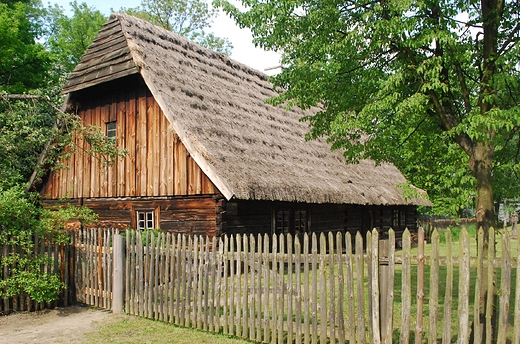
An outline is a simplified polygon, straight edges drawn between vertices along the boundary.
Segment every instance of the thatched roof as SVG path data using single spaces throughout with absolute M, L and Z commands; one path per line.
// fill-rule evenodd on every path
M 104 26 L 65 85 L 64 93 L 69 93 L 127 75 L 139 73 L 191 155 L 227 199 L 294 201 L 298 202 L 388 205 L 428 205 L 429 201 L 422 199 L 405 200 L 398 185 L 407 181 L 392 164 L 375 165 L 372 161 L 364 160 L 357 164 L 346 165 L 341 152 L 331 150 L 327 143 L 319 140 L 305 142 L 304 135 L 309 129 L 307 124 L 299 121 L 305 112 L 297 108 L 288 110 L 266 104 L 264 100 L 276 94 L 267 76 L 228 57 L 195 44 L 178 35 L 131 16 L 114 13 Z

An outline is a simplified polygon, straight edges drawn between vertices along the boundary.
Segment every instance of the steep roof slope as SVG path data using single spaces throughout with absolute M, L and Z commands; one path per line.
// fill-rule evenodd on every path
M 406 204 L 428 205 L 429 201 L 421 199 L 406 200 L 397 185 L 407 181 L 392 164 L 375 165 L 372 161 L 364 160 L 357 164 L 346 165 L 342 153 L 330 150 L 328 143 L 318 140 L 306 142 L 304 136 L 309 127 L 299 120 L 305 113 L 296 107 L 290 110 L 265 104 L 265 100 L 276 94 L 267 76 L 228 57 L 195 44 L 178 35 L 131 16 L 115 13 L 105 25 L 65 85 L 64 93 L 69 93 L 129 74 L 140 73 L 148 87 L 192 157 L 224 195 L 227 199 L 295 201 L 299 202 L 389 205 Z

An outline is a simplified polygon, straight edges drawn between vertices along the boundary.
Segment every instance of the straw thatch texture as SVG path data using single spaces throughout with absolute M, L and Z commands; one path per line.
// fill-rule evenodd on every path
M 364 160 L 357 164 L 346 165 L 341 153 L 331 151 L 329 145 L 322 141 L 305 142 L 304 135 L 309 130 L 306 124 L 299 121 L 304 112 L 296 108 L 290 110 L 265 104 L 265 100 L 275 94 L 267 76 L 221 54 L 199 46 L 173 33 L 136 18 L 123 14 L 113 14 L 87 53 L 65 87 L 64 92 L 68 93 L 97 84 L 111 78 L 119 78 L 121 73 L 140 73 L 158 103 L 191 155 L 227 199 L 292 201 L 314 203 L 370 204 L 377 205 L 430 204 L 426 199 L 406 200 L 396 185 L 405 182 L 403 175 L 391 164 L 376 165 L 371 161 Z

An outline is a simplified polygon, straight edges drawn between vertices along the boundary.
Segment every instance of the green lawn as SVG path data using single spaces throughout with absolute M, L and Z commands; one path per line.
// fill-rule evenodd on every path
M 158 343 L 190 344 L 201 343 L 230 344 L 236 344 L 251 343 L 247 341 L 233 338 L 223 335 L 213 334 L 192 329 L 180 328 L 168 323 L 141 318 L 135 316 L 123 315 L 111 315 L 109 321 L 96 329 L 98 330 L 85 334 L 87 339 L 85 343 L 127 343 L 131 344 Z

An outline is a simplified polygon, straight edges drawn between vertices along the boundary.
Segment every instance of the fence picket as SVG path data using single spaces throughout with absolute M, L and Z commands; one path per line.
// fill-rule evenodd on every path
M 209 299 L 210 295 L 210 289 L 212 294 L 214 294 L 214 288 L 211 287 L 210 282 L 211 277 L 211 283 L 215 282 L 214 281 L 214 266 L 210 260 L 210 248 L 209 237 L 206 236 L 204 247 L 203 265 L 203 274 L 204 278 L 203 285 L 204 300 L 203 305 L 203 314 L 204 318 L 202 320 L 203 323 L 201 327 L 206 331 L 208 330 L 208 325 L 210 314 L 213 310 L 210 311 Z M 212 301 L 214 295 L 211 295 Z
M 329 285 L 329 299 L 330 304 L 329 311 L 327 316 L 329 320 L 329 332 L 330 342 L 336 343 L 336 329 L 338 321 L 336 317 L 336 309 L 335 304 L 337 300 L 336 299 L 335 287 L 337 286 L 336 280 L 335 267 L 334 263 L 336 259 L 334 240 L 334 236 L 332 232 L 328 232 L 328 256 L 330 260 L 329 263 L 330 278 Z M 327 318 L 320 320 L 327 323 Z
M 318 285 L 317 287 L 318 281 L 317 275 L 318 273 L 317 269 L 318 267 L 318 238 L 316 233 L 312 233 L 311 238 L 312 238 L 311 243 L 312 247 L 311 252 L 311 267 L 312 281 L 311 288 L 312 298 L 310 303 L 311 313 L 311 332 L 312 344 L 317 344 L 318 332 Z
M 403 234 L 403 243 L 402 254 L 403 258 L 402 267 L 402 284 L 401 282 L 402 290 L 402 321 L 400 337 L 400 343 L 405 344 L 409 343 L 410 327 L 411 303 L 411 242 L 410 233 L 407 228 Z
M 174 281 L 175 289 L 175 299 L 174 322 L 176 325 L 180 325 L 181 321 L 182 297 L 183 296 L 182 292 L 183 284 L 182 282 L 183 278 L 183 273 L 184 265 L 181 265 L 182 259 L 183 245 L 183 241 L 185 237 L 178 234 L 174 247 L 176 247 L 175 254 L 175 277 Z
M 302 302 L 302 285 L 301 270 L 302 264 L 301 257 L 302 249 L 301 245 L 300 236 L 296 235 L 294 239 L 295 244 L 294 246 L 295 256 L 294 258 L 295 266 L 295 327 L 294 334 L 295 332 L 295 344 L 301 344 L 302 338 L 302 331 L 301 327 L 302 321 L 302 312 L 301 308 Z
M 345 328 L 346 332 L 346 339 L 348 339 L 349 343 L 356 343 L 356 328 L 357 330 L 356 321 L 358 320 L 355 314 L 355 305 L 354 282 L 352 246 L 352 238 L 351 234 L 347 232 L 345 236 L 345 271 L 347 290 L 346 294 L 348 299 L 348 313 L 347 322 L 343 321 L 341 325 Z M 343 324 L 351 324 L 347 327 Z
M 368 230 L 366 237 L 366 253 L 364 257 L 365 263 L 367 270 L 366 274 L 367 278 L 367 292 L 368 298 L 367 302 L 368 318 L 368 332 L 367 337 L 368 342 L 372 343 L 374 338 L 373 313 L 373 286 L 371 282 L 373 274 L 373 267 L 371 259 L 373 254 L 372 237 L 372 232 Z
M 490 344 L 494 342 L 494 335 L 492 330 L 493 326 L 493 318 L 494 298 L 495 298 L 493 285 L 494 281 L 494 269 L 492 268 L 495 255 L 495 233 L 493 228 L 490 228 L 489 232 L 488 247 L 488 255 L 486 265 L 487 263 L 487 281 L 486 304 L 486 323 L 485 327 L 486 329 L 486 333 L 485 338 L 486 344 Z
M 303 247 L 304 261 L 304 278 L 303 289 L 304 287 L 303 296 L 304 294 L 303 304 L 307 305 L 304 309 L 304 344 L 310 343 L 310 315 L 311 311 L 310 300 L 310 292 L 309 263 L 310 265 L 309 256 L 310 251 L 309 248 L 309 235 L 304 235 Z
M 417 270 L 417 314 L 416 319 L 415 342 L 416 344 L 420 344 L 422 342 L 423 332 L 423 316 L 424 294 L 424 267 L 425 263 L 424 250 L 424 229 L 420 226 L 418 233 L 418 250 L 417 259 L 418 263 Z
M 284 321 L 283 317 L 284 313 L 285 288 L 284 283 L 284 263 L 283 259 L 285 246 L 284 235 L 280 235 L 278 239 L 279 241 L 279 255 L 277 276 L 277 280 L 275 292 L 273 296 L 277 303 L 277 308 L 274 308 L 278 311 L 277 318 L 277 332 L 278 344 L 284 344 L 283 333 L 283 325 Z M 273 263 L 275 266 L 277 264 Z M 278 253 L 274 253 L 275 255 Z
M 502 234 L 502 238 L 501 242 L 502 246 L 501 274 L 500 291 L 500 301 L 498 328 L 498 336 L 497 343 L 506 343 L 507 330 L 508 326 L 508 321 L 509 303 L 511 283 L 511 262 L 509 240 L 509 235 L 505 230 Z
M 256 334 L 255 324 L 255 310 L 258 306 L 256 297 L 255 297 L 258 293 L 255 286 L 257 269 L 256 271 L 256 259 L 255 261 L 256 253 L 256 241 L 254 235 L 249 235 L 250 251 L 248 264 L 250 271 L 250 286 L 251 292 L 249 293 L 248 300 L 247 304 L 249 305 L 249 321 L 248 326 L 249 330 L 248 335 L 248 340 L 253 341 Z
M 393 229 L 389 229 L 389 241 L 388 266 L 388 282 L 387 301 L 386 310 L 387 312 L 385 322 L 386 326 L 384 332 L 385 330 L 385 336 L 386 343 L 392 343 L 393 325 L 394 296 L 394 289 L 395 267 L 395 233 Z
M 345 295 L 344 270 L 344 265 L 345 263 L 342 258 L 343 254 L 342 255 L 344 241 L 342 233 L 338 231 L 335 238 L 337 259 L 336 257 L 338 276 L 338 305 L 336 315 L 337 336 L 339 343 L 344 343 L 346 339 L 345 332 L 345 325 L 344 306 Z M 348 253 L 347 248 L 345 248 L 345 253 Z M 350 298 L 349 300 L 349 307 L 350 305 Z
M 225 268 L 226 265 L 224 261 L 224 251 L 225 245 L 221 237 L 219 240 L 219 253 L 217 261 L 218 267 L 217 265 L 218 270 L 217 277 L 219 281 L 218 285 L 217 304 L 218 306 L 216 314 L 217 320 L 217 325 L 216 329 L 219 333 L 223 328 L 225 332 L 226 325 L 224 325 L 225 313 L 225 305 L 226 301 L 225 297 L 226 289 L 222 287 L 224 282 L 225 284 L 227 270 Z M 223 308 L 222 303 L 225 303 Z M 224 312 L 221 311 L 224 310 Z
M 446 245 L 446 256 L 447 260 L 446 269 L 446 279 L 444 311 L 444 320 L 442 344 L 446 344 L 451 343 L 451 321 L 446 321 L 452 318 L 451 317 L 453 280 L 454 271 L 453 262 L 453 251 L 451 230 L 449 228 L 445 231 Z
M 520 343 L 520 236 L 517 236 L 517 247 L 519 248 L 517 256 L 516 267 L 516 282 L 515 295 L 514 318 L 513 326 L 514 330 L 514 343 Z
M 257 237 L 257 250 L 256 255 L 254 258 L 256 270 L 256 306 L 256 325 L 255 323 L 256 331 L 256 341 L 261 343 L 262 337 L 262 304 L 262 268 L 261 253 L 263 249 L 262 243 L 263 243 L 261 233 Z
M 262 342 L 270 342 L 270 320 L 269 313 L 270 300 L 269 296 L 270 284 L 270 273 L 269 268 L 270 264 L 269 260 L 270 244 L 269 236 L 265 233 L 264 240 L 263 268 L 262 266 L 264 283 L 263 302 L 264 309 L 263 318 L 263 322 L 262 326 L 264 330 Z
M 371 319 L 371 332 L 372 338 L 371 343 L 378 344 L 380 343 L 381 336 L 380 327 L 380 316 L 379 311 L 380 307 L 379 282 L 379 236 L 377 230 L 373 230 L 371 236 L 367 236 L 367 263 L 370 267 L 369 280 L 370 278 L 369 287 L 369 299 Z M 369 241 L 369 237 L 371 238 L 371 242 Z M 369 246 L 371 250 L 368 250 Z
M 201 324 L 202 320 L 202 288 L 201 281 L 202 283 L 201 266 L 201 252 L 200 247 L 202 246 L 202 242 L 199 242 L 199 236 L 195 236 L 193 246 L 193 260 L 194 264 L 193 269 L 193 282 L 192 286 L 193 290 L 193 306 L 194 310 L 192 313 L 192 326 L 200 330 L 202 328 Z
M 319 324 L 320 342 L 324 344 L 327 340 L 327 299 L 322 293 L 327 290 L 326 275 L 326 261 L 325 257 L 326 247 L 326 242 L 324 233 L 321 233 L 319 237 L 319 268 L 318 268 L 320 272 L 318 281 L 319 285 L 318 290 L 320 291 L 319 304 Z M 331 278 L 333 276 L 328 276 Z
M 430 272 L 430 279 L 429 308 L 429 319 L 430 323 L 429 330 L 429 336 L 428 343 L 433 344 L 437 342 L 438 307 L 439 279 L 439 235 L 436 229 L 431 235 L 432 254 L 430 263 L 431 267 Z
M 459 257 L 459 305 L 458 310 L 459 332 L 459 343 L 469 343 L 469 290 L 470 272 L 469 249 L 469 236 L 465 228 L 463 227 L 461 235 L 459 252 L 461 253 Z
M 234 334 L 239 338 L 242 334 L 242 324 L 241 320 L 242 318 L 241 314 L 242 306 L 242 279 L 243 275 L 242 268 L 242 261 L 241 257 L 242 247 L 242 237 L 239 233 L 236 237 L 236 251 L 234 251 L 236 255 L 235 276 L 235 285 L 234 290 L 237 295 L 233 304 L 236 306 L 234 316 L 235 330 Z
M 365 309 L 364 302 L 365 304 L 364 293 L 364 268 L 363 245 L 363 239 L 360 233 L 358 232 L 355 238 L 355 252 L 356 274 L 355 278 L 356 282 L 357 302 L 357 310 L 356 339 L 356 343 L 361 344 L 366 343 L 365 326 Z
M 294 258 L 293 251 L 293 236 L 290 234 L 288 234 L 287 239 L 287 295 L 287 343 L 293 343 L 294 324 L 293 317 L 293 303 L 295 296 L 295 289 L 293 281 L 293 272 L 294 268 L 293 259 Z
M 479 258 L 477 265 L 476 278 L 474 291 L 475 295 L 474 299 L 473 326 L 473 343 L 482 343 L 482 325 L 480 312 L 481 298 L 482 282 L 483 284 L 484 260 Z M 484 233 L 482 227 L 477 234 L 477 252 L 483 252 L 484 242 Z
M 270 271 L 272 275 L 272 287 L 268 289 L 271 294 L 270 298 L 272 302 L 271 306 L 271 310 L 272 318 L 270 325 L 271 329 L 271 343 L 277 343 L 277 332 L 278 328 L 277 326 L 278 322 L 277 319 L 279 315 L 279 310 L 277 306 L 278 296 L 279 273 L 278 266 L 278 235 L 274 234 L 272 240 L 272 252 L 270 256 L 271 258 L 271 269 Z
M 145 249 L 143 241 L 143 236 L 140 231 L 137 231 L 136 240 L 137 247 L 138 267 L 139 268 L 138 273 L 138 285 L 136 289 L 137 294 L 135 298 L 138 302 L 138 306 L 139 316 L 143 317 L 145 313 L 145 269 L 146 271 L 145 264 Z M 147 240 L 145 235 L 144 240 Z

